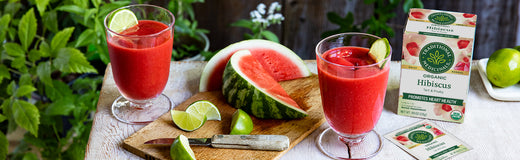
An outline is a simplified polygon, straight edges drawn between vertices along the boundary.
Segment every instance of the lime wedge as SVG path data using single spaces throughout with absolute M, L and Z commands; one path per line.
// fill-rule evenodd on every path
M 196 114 L 188 113 L 183 111 L 171 110 L 171 114 L 173 122 L 181 129 L 185 131 L 193 131 L 199 128 L 205 123 L 207 119 L 205 115 Z
M 391 48 L 389 42 L 386 38 L 380 38 L 382 39 L 377 39 L 371 46 L 369 52 L 369 54 L 378 64 L 380 68 L 383 68 L 386 63 L 387 62 L 379 63 L 380 62 L 386 59 L 390 54 Z
M 131 10 L 127 9 L 120 9 L 116 11 L 109 17 L 108 24 L 109 29 L 110 29 L 115 32 L 119 33 L 138 24 L 138 20 L 134 13 Z
M 172 144 L 170 148 L 170 155 L 172 160 L 194 160 L 196 159 L 194 153 L 189 145 L 189 142 L 187 138 L 183 135 L 179 135 Z
M 194 114 L 198 114 L 205 115 L 207 118 L 207 120 L 221 120 L 221 117 L 220 113 L 218 109 L 214 104 L 209 101 L 204 100 L 200 100 L 190 104 L 186 110 L 186 112 Z
M 231 128 L 230 126 L 231 131 L 230 134 L 233 135 L 246 135 L 251 133 L 253 129 L 253 123 L 251 118 L 247 113 L 240 109 L 236 110 L 232 116 Z

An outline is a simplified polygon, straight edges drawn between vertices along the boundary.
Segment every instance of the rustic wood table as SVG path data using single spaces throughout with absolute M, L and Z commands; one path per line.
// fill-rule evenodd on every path
M 490 97 L 484 87 L 475 60 L 471 73 L 470 87 L 465 120 L 463 124 L 438 121 L 432 121 L 471 146 L 473 150 L 454 157 L 454 159 L 517 159 L 520 155 L 520 136 L 517 135 L 520 131 L 520 102 L 510 102 L 498 101 Z M 110 107 L 113 101 L 120 95 L 113 79 L 110 64 L 106 70 L 103 84 L 86 153 L 86 159 L 143 159 L 122 148 L 122 141 L 146 125 L 131 125 L 117 121 L 110 113 Z M 199 79 L 206 62 L 196 61 L 192 62 L 171 62 L 170 78 L 164 93 L 172 99 L 175 104 L 179 104 L 198 92 Z M 386 95 L 384 110 L 375 130 L 383 135 L 423 119 L 396 115 L 397 109 L 400 73 L 400 62 L 392 62 L 388 88 Z M 329 126 L 325 123 L 285 154 L 279 159 L 328 159 L 328 157 L 321 153 L 315 144 L 315 140 L 319 133 Z M 374 159 L 415 159 L 385 138 L 382 150 Z M 316 73 L 316 63 L 312 60 L 305 60 L 311 72 Z

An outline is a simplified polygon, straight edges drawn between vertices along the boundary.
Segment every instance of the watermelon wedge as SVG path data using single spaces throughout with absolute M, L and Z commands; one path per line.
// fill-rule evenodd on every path
M 250 114 L 258 118 L 273 119 L 293 119 L 307 116 L 307 113 L 299 107 L 297 103 L 292 99 L 289 96 L 282 87 L 268 71 L 264 69 L 262 65 L 252 54 L 249 50 L 241 50 L 233 54 L 225 68 L 223 75 L 223 83 L 222 92 L 228 103 L 233 107 L 241 109 Z
M 246 49 L 250 51 L 253 56 L 258 60 L 265 70 L 277 81 L 281 81 L 295 79 L 309 76 L 312 74 L 298 55 L 297 55 L 291 50 L 281 44 L 266 40 L 255 39 L 253 40 L 246 40 L 232 44 L 221 50 L 209 60 L 204 69 L 200 80 L 199 91 L 201 92 L 219 90 L 222 86 L 222 75 L 230 57 L 238 50 Z

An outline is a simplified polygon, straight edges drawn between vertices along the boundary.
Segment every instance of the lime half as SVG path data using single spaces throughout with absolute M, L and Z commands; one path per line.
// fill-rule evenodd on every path
M 380 63 L 378 62 L 380 62 L 386 59 L 390 54 L 391 48 L 389 42 L 386 38 L 380 38 L 382 39 L 377 39 L 371 46 L 369 51 L 369 55 L 377 62 L 375 63 L 379 63 L 379 68 L 383 68 L 386 63 L 387 62 Z
M 181 129 L 185 131 L 193 131 L 199 128 L 205 123 L 207 119 L 205 115 L 196 114 L 185 112 L 183 111 L 171 110 L 171 114 L 173 122 Z
M 120 9 L 116 11 L 109 17 L 108 24 L 109 29 L 110 29 L 115 32 L 120 33 L 125 30 L 134 26 L 138 24 L 138 20 L 134 13 L 131 10 L 127 9 Z
M 194 114 L 198 114 L 205 115 L 207 118 L 207 120 L 221 120 L 221 116 L 219 111 L 217 107 L 212 103 L 209 101 L 204 100 L 200 100 L 190 104 L 186 110 L 186 112 Z
M 246 135 L 251 133 L 253 129 L 253 123 L 251 118 L 247 113 L 240 109 L 236 110 L 232 116 L 231 128 L 230 126 L 231 131 L 230 134 L 235 135 Z
M 190 146 L 189 147 L 189 142 L 187 138 L 183 135 L 179 135 L 172 144 L 170 148 L 170 155 L 172 160 L 196 160 L 195 155 Z

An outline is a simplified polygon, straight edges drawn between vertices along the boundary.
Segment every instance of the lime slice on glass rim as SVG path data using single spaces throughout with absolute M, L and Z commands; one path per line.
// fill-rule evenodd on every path
M 121 33 L 121 32 L 138 24 L 138 20 L 134 13 L 131 10 L 127 9 L 120 9 L 116 11 L 115 10 L 109 18 L 108 23 L 108 28 L 113 31 L 117 33 Z
M 384 65 L 388 62 L 378 63 L 385 60 L 390 54 L 391 48 L 389 42 L 386 38 L 381 38 L 374 41 L 374 42 L 371 46 L 369 52 L 369 54 L 378 64 L 381 69 L 382 67 L 383 69 Z
M 187 109 L 186 108 L 186 112 L 194 114 L 198 114 L 205 115 L 207 118 L 207 120 L 216 120 L 220 121 L 221 120 L 221 116 L 219 111 L 217 107 L 212 103 L 210 101 L 204 100 L 199 100 L 189 105 Z
M 205 115 L 190 113 L 182 111 L 174 110 L 170 110 L 173 122 L 181 129 L 185 131 L 193 131 L 201 127 L 205 123 L 207 119 Z
M 194 153 L 189 145 L 189 142 L 187 138 L 183 135 L 179 135 L 172 144 L 170 148 L 170 153 L 171 159 L 176 160 L 194 160 L 196 159 Z
M 240 109 L 237 109 L 232 116 L 232 120 L 230 128 L 231 132 L 229 133 L 232 135 L 247 135 L 251 133 L 253 129 L 253 123 L 251 117 L 244 111 Z

